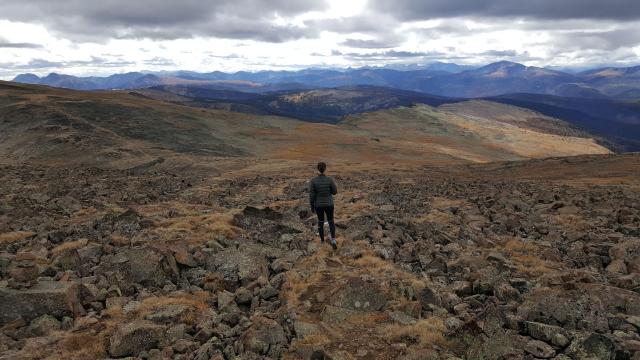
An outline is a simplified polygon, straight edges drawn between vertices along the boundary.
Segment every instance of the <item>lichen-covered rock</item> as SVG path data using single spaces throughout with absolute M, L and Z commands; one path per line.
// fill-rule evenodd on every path
M 566 354 L 575 359 L 587 359 L 610 360 L 615 359 L 615 345 L 611 339 L 601 334 L 592 333 L 590 334 L 585 334 L 577 336 L 567 349 Z
M 116 254 L 103 256 L 99 265 L 95 271 L 95 275 L 102 275 L 109 278 L 113 278 L 112 274 L 118 274 L 121 279 L 117 284 L 124 291 L 130 288 L 132 283 L 138 283 L 144 286 L 162 287 L 169 277 L 170 271 L 169 266 L 163 255 L 146 246 L 141 247 L 129 248 L 119 250 Z
M 84 309 L 81 304 L 79 287 L 76 283 L 70 282 L 40 281 L 30 289 L 18 290 L 0 286 L 0 325 L 4 324 L 19 318 L 24 318 L 27 322 L 43 315 L 51 315 L 57 318 L 61 318 L 64 316 L 72 316 L 84 313 Z
M 254 317 L 252 320 L 253 324 L 242 336 L 242 340 L 245 350 L 253 352 L 257 354 L 268 355 L 272 347 L 279 345 L 283 345 L 287 344 L 287 338 L 283 329 L 282 326 L 273 320 L 263 317 Z
M 544 342 L 537 340 L 530 340 L 525 346 L 525 351 L 530 354 L 537 358 L 548 359 L 553 357 L 556 353 L 554 349 L 549 345 Z
M 163 336 L 164 332 L 164 327 L 149 321 L 140 320 L 130 323 L 124 324 L 118 327 L 110 339 L 109 353 L 115 357 L 136 356 L 142 352 L 156 347 Z
M 235 288 L 239 286 L 245 286 L 256 280 L 261 276 L 268 274 L 268 263 L 264 254 L 258 246 L 249 246 L 248 247 L 239 249 L 233 248 L 228 248 L 216 254 L 212 255 L 207 259 L 206 264 L 207 270 L 221 273 L 226 283 Z

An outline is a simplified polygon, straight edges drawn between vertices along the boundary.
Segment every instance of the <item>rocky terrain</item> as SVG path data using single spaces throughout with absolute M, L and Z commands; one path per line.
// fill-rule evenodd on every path
M 0 359 L 87 359 L 110 358 L 177 359 L 640 359 L 640 170 L 639 155 L 606 155 L 499 163 L 449 166 L 370 165 L 337 161 L 329 167 L 341 190 L 337 198 L 338 251 L 316 239 L 314 218 L 307 207 L 306 180 L 313 175 L 313 166 L 293 161 L 248 159 L 177 171 L 164 162 L 130 170 L 20 164 L 2 165 L 0 180 Z
M 418 105 L 351 115 L 337 124 L 316 124 L 285 118 L 189 107 L 119 92 L 82 92 L 0 82 L 0 360 L 8 359 L 479 359 L 640 359 L 640 155 L 614 155 L 587 133 L 560 120 L 517 107 L 484 101 L 472 101 L 437 107 Z M 338 251 L 318 242 L 315 217 L 308 208 L 307 186 L 317 160 L 326 160 L 339 188 L 337 202 Z

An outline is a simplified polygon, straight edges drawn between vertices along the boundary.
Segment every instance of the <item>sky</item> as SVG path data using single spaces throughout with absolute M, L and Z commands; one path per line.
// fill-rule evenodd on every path
M 131 71 L 193 70 L 202 72 L 280 69 L 291 70 L 312 67 L 352 67 L 409 64 L 425 64 L 437 61 L 476 65 L 505 60 L 536 66 L 585 68 L 603 66 L 630 66 L 640 64 L 640 0 L 377 0 L 100 0 L 0 0 L 0 79 L 10 79 L 21 73 L 44 75 L 54 72 L 83 76 L 94 75 L 98 76 Z

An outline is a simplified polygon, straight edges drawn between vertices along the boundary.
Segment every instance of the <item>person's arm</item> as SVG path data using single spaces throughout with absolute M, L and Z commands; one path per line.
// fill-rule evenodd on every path
M 331 193 L 332 195 L 336 195 L 337 193 L 337 187 L 335 182 L 332 178 L 331 180 Z
M 312 212 L 315 212 L 315 205 L 316 191 L 313 180 L 311 180 L 309 184 L 309 199 L 310 205 Z

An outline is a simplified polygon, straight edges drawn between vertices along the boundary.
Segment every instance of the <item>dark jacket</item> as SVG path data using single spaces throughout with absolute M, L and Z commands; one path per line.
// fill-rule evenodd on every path
M 332 195 L 337 195 L 337 187 L 333 179 L 323 174 L 322 174 L 310 180 L 309 189 L 309 196 L 310 204 L 312 208 L 333 206 L 333 199 Z

